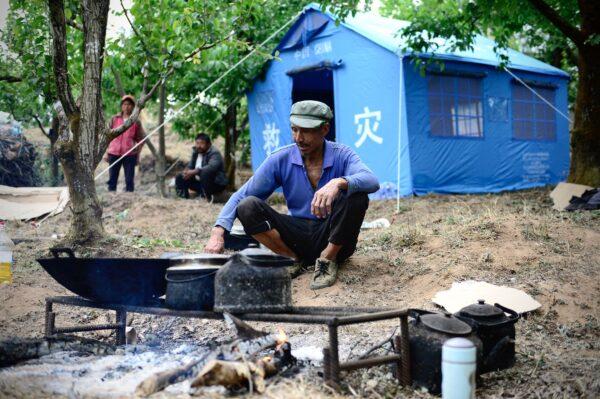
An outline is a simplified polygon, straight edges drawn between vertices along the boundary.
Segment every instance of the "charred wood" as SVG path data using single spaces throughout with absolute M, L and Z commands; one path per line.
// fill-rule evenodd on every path
M 38 358 L 55 352 L 64 351 L 74 351 L 99 355 L 106 355 L 114 353 L 114 347 L 95 340 L 69 336 L 58 336 L 44 339 L 15 339 L 0 341 L 0 367 L 6 367 L 11 366 L 23 361 Z
M 228 362 L 245 361 L 254 357 L 258 354 L 265 350 L 275 348 L 278 343 L 278 335 L 261 332 L 254 329 L 242 321 L 226 313 L 229 326 L 233 326 L 240 337 L 252 337 L 250 338 L 239 338 L 229 343 L 224 344 L 200 359 L 191 361 L 184 365 L 170 370 L 166 370 L 155 374 L 149 377 L 140 383 L 136 389 L 136 396 L 148 396 L 165 388 L 170 385 L 198 375 L 204 370 L 207 365 L 212 364 L 216 359 Z

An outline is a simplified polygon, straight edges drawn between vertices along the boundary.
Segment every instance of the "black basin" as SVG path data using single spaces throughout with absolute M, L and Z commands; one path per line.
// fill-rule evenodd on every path
M 150 305 L 158 303 L 159 297 L 165 294 L 166 290 L 165 273 L 170 264 L 169 259 L 106 258 L 77 258 L 70 249 L 51 249 L 54 257 L 37 259 L 44 269 L 60 284 L 74 293 L 87 299 L 99 302 L 129 305 Z M 60 256 L 61 252 L 68 256 Z

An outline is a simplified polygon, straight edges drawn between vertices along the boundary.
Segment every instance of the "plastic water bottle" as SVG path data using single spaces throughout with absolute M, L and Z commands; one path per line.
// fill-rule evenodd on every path
M 0 221 L 0 284 L 5 283 L 12 283 L 12 274 L 11 269 L 13 261 L 13 252 L 14 244 L 7 234 L 5 230 L 5 226 L 4 221 Z
M 476 348 L 472 342 L 465 338 L 452 338 L 445 342 L 442 349 L 442 399 L 475 399 L 476 354 Z

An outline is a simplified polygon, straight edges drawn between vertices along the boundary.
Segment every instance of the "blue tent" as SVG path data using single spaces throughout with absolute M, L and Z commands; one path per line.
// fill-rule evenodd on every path
M 335 115 L 329 139 L 351 146 L 380 179 L 381 189 L 371 196 L 377 199 L 432 192 L 455 193 L 478 193 L 529 188 L 559 182 L 566 178 L 569 167 L 569 127 L 566 118 L 568 73 L 515 51 L 508 50 L 509 72 L 498 68 L 499 60 L 493 50 L 494 41 L 478 36 L 473 51 L 447 51 L 442 41 L 436 49 L 436 57 L 444 61 L 443 68 L 432 66 L 423 74 L 415 64 L 413 58 L 400 51 L 402 40 L 396 33 L 407 22 L 360 13 L 336 26 L 334 17 L 310 4 L 277 45 L 278 59 L 269 63 L 264 74 L 256 79 L 248 97 L 253 169 L 257 168 L 272 151 L 291 142 L 289 111 L 293 102 L 306 99 L 320 100 L 330 105 Z

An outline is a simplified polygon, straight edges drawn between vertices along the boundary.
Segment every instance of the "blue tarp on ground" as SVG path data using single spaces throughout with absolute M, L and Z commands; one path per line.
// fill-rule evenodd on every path
M 441 45 L 436 51 L 436 57 L 444 60 L 444 70 L 432 68 L 422 75 L 410 57 L 400 51 L 402 43 L 396 32 L 407 23 L 370 14 L 358 14 L 336 26 L 333 17 L 310 4 L 277 46 L 278 58 L 270 63 L 264 76 L 258 78 L 248 96 L 253 168 L 257 168 L 272 151 L 291 142 L 289 112 L 292 102 L 305 99 L 316 99 L 328 103 L 334 111 L 333 133 L 329 138 L 352 147 L 379 178 L 382 187 L 372 198 L 385 198 L 431 192 L 473 193 L 519 189 L 555 183 L 565 179 L 569 166 L 569 122 L 505 71 L 498 69 L 499 60 L 493 51 L 493 41 L 479 36 L 473 51 L 449 52 Z M 562 113 L 567 114 L 567 92 L 568 76 L 565 72 L 510 49 L 510 70 Z

